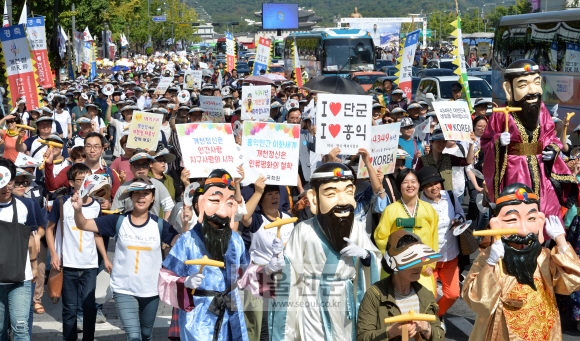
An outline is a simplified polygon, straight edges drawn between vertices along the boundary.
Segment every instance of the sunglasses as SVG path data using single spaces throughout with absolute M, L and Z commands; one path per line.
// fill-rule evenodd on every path
M 17 122 L 14 120 L 6 120 L 7 125 L 8 124 L 11 124 Z
M 14 183 L 14 187 L 21 187 L 19 186 L 28 187 L 30 184 L 30 182 L 26 180 L 24 181 L 15 181 Z

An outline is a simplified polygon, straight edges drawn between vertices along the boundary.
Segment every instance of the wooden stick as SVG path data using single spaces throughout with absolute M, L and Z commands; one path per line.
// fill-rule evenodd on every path
M 217 267 L 224 268 L 225 266 L 224 262 L 212 260 L 207 257 L 208 256 L 204 256 L 200 259 L 192 260 L 186 260 L 184 263 L 187 265 L 200 265 L 200 269 L 198 273 L 199 274 L 201 274 L 205 266 L 213 266 Z M 191 294 L 192 292 L 192 296 L 195 292 L 195 289 L 192 289 Z
M 34 128 L 26 125 L 20 124 L 16 124 L 16 127 L 23 129 L 33 131 L 37 129 Z
M 384 319 L 385 324 L 401 323 L 415 321 L 423 321 L 432 322 L 436 321 L 436 316 L 428 314 L 415 313 L 414 310 L 409 310 L 408 314 L 404 314 L 387 318 Z M 402 324 L 402 341 L 408 341 L 408 324 Z
M 509 115 L 509 112 L 515 112 L 523 110 L 521 109 L 523 108 L 516 107 L 512 107 L 506 106 L 508 107 L 494 108 L 491 110 L 494 112 L 503 112 L 505 115 L 505 132 L 508 132 L 509 128 L 508 122 L 509 123 L 508 119 Z
M 569 121 L 571 118 L 572 117 L 575 115 L 575 112 L 569 112 L 568 114 L 567 112 L 567 116 L 566 120 Z
M 297 216 L 292 218 L 286 218 L 282 219 L 280 218 L 276 218 L 276 220 L 264 226 L 265 229 L 269 229 L 275 227 L 277 227 L 277 238 L 280 239 L 280 235 L 281 229 L 282 226 L 290 223 L 294 223 L 298 220 Z

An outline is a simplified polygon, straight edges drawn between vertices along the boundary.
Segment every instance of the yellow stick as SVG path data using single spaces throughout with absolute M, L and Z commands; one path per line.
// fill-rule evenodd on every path
M 200 265 L 200 269 L 198 273 L 199 274 L 201 274 L 205 266 L 213 266 L 217 267 L 224 268 L 225 266 L 224 262 L 212 260 L 207 257 L 208 256 L 204 256 L 200 259 L 192 260 L 186 260 L 184 263 L 187 265 Z M 195 289 L 192 289 L 191 294 L 192 292 L 192 296 L 195 292 Z
M 114 214 L 118 214 L 122 212 L 118 209 L 114 209 L 116 210 L 101 210 L 102 213 L 106 215 Z
M 515 229 L 491 229 L 487 230 L 475 231 L 473 233 L 474 236 L 492 236 L 496 238 L 498 240 L 500 240 L 501 236 L 504 235 L 508 235 L 517 234 L 519 230 Z M 500 277 L 503 273 L 503 269 L 502 260 L 500 259 L 498 263 L 500 271 Z
M 16 127 L 23 129 L 33 131 L 37 129 L 34 128 L 26 125 L 20 124 L 16 124 Z
M 521 109 L 523 108 L 516 107 L 512 107 L 506 106 L 508 107 L 494 108 L 491 110 L 494 112 L 503 112 L 505 115 L 505 132 L 508 132 L 509 128 L 508 123 L 509 123 L 508 119 L 509 115 L 509 112 L 515 112 L 523 110 Z
M 280 237 L 281 227 L 284 225 L 296 222 L 298 220 L 297 216 L 292 218 L 286 218 L 282 219 L 280 218 L 276 218 L 276 220 L 264 226 L 265 229 L 269 229 L 275 227 L 277 227 L 277 238 L 280 239 Z
M 418 321 L 423 321 L 432 322 L 436 321 L 436 316 L 428 314 L 415 313 L 414 310 L 409 310 L 408 314 L 404 314 L 387 318 L 384 319 L 385 324 L 401 323 L 405 323 L 402 326 L 402 341 L 408 341 L 408 326 L 405 322 Z
M 57 142 L 44 140 L 39 138 L 38 141 L 42 144 L 50 146 L 50 147 L 63 148 L 63 144 Z

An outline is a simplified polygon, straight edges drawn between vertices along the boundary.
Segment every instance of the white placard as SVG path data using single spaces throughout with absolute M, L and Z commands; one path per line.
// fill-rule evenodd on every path
M 470 134 L 473 130 L 471 117 L 468 105 L 468 103 L 464 101 L 442 101 L 438 102 L 431 102 L 435 111 L 445 138 L 447 140 L 464 141 L 471 142 Z
M 112 84 L 107 84 L 103 87 L 102 92 L 103 94 L 107 96 L 109 96 L 113 94 L 114 92 L 114 85 Z
M 200 107 L 203 112 L 202 121 L 205 122 L 210 121 L 216 123 L 224 123 L 225 121 L 223 109 L 223 105 L 221 97 L 217 96 L 199 96 L 200 100 Z
M 173 77 L 161 77 L 161 78 L 155 90 L 154 94 L 159 95 L 163 95 L 172 84 L 173 80 Z
M 178 93 L 177 98 L 179 103 L 184 103 L 188 102 L 190 98 L 190 94 L 188 90 L 182 90 Z
M 204 62 L 199 62 L 199 65 L 201 69 L 208 69 L 208 64 Z
M 271 88 L 270 86 L 242 86 L 241 111 L 241 116 L 242 120 L 262 120 L 270 118 L 270 110 Z
M 371 133 L 372 133 L 371 138 L 372 145 L 370 150 L 369 150 L 371 162 L 374 168 L 381 171 L 385 175 L 393 173 L 395 168 L 397 150 L 400 132 L 400 122 L 382 125 L 372 126 Z M 360 156 L 358 171 L 358 178 L 369 178 L 368 170 L 365 166 Z
M 369 151 L 371 146 L 372 108 L 372 97 L 363 95 L 351 95 L 319 94 L 316 109 L 316 153 L 321 154 L 328 154 L 334 147 L 340 147 L 340 154 L 347 155 L 353 155 L 357 154 L 359 148 L 365 148 Z
M 187 89 L 190 90 L 195 89 L 199 89 L 201 88 L 202 80 L 202 71 L 200 70 L 189 70 L 185 71 L 184 76 L 183 89 Z

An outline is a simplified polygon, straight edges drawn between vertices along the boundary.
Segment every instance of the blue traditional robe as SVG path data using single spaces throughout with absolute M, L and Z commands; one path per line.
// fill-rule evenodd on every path
M 189 260 L 200 259 L 204 256 L 211 257 L 205 247 L 201 231 L 201 224 L 198 223 L 193 229 L 185 233 L 180 237 L 163 263 L 164 268 L 160 274 L 158 286 L 161 299 L 168 304 L 180 309 L 179 314 L 180 338 L 185 341 L 210 340 L 226 341 L 233 340 L 249 341 L 245 323 L 242 304 L 236 283 L 241 272 L 248 264 L 248 256 L 242 239 L 236 232 L 232 233 L 224 259 L 225 269 L 209 266 L 204 267 L 202 273 L 206 276 L 192 298 L 191 289 L 185 288 L 183 284 L 187 276 L 196 275 L 201 267 L 197 265 L 185 265 L 184 261 Z M 211 295 L 201 296 L 203 292 Z M 224 311 L 220 315 L 219 310 Z

